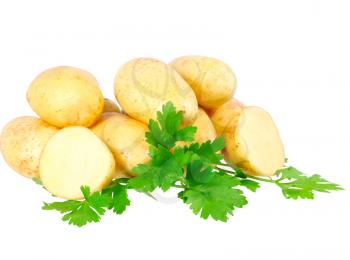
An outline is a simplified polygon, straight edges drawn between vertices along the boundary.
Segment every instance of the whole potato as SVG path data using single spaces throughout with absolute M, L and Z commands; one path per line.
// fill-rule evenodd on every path
M 96 80 L 91 74 L 83 70 L 77 68 L 61 66 L 49 69 L 43 72 L 34 79 L 29 88 L 27 94 L 27 100 L 34 111 L 45 121 L 58 127 L 75 126 L 91 126 L 97 119 L 103 110 L 104 102 L 103 97 Z
M 23 116 L 15 119 L 8 123 L 3 130 L 0 139 L 1 150 L 5 160 L 15 171 L 26 177 L 33 178 L 39 178 L 39 162 L 43 150 L 48 141 L 59 129 L 46 123 L 43 121 L 37 118 L 29 116 Z
M 112 152 L 116 160 L 116 164 L 121 166 L 129 175 L 135 175 L 131 170 L 140 163 L 145 163 L 149 161 L 149 147 L 145 139 L 145 134 L 147 130 L 147 126 L 125 115 L 117 113 L 114 113 L 114 115 L 106 116 L 90 129 L 105 142 Z
M 202 56 L 183 56 L 185 57 L 180 57 L 171 62 L 171 66 L 185 79 L 195 92 L 199 105 L 207 109 L 212 109 L 218 107 L 230 99 L 234 94 L 236 87 L 236 78 L 233 72 L 228 65 L 216 59 Z
M 195 136 L 195 142 L 202 143 L 203 143 L 209 140 L 212 141 L 217 137 L 215 128 L 214 127 L 210 119 L 205 111 L 201 108 L 199 108 L 198 114 L 192 125 L 198 128 L 197 129 Z
M 236 123 L 234 122 L 238 117 L 244 107 L 244 106 L 241 102 L 236 99 L 233 98 L 222 105 L 212 112 L 211 117 L 211 119 L 218 135 L 222 135 L 226 128 L 232 127 L 233 126 L 231 125 Z
M 198 111 L 198 104 L 194 92 L 182 77 L 168 65 L 158 60 L 149 58 L 139 58 L 130 61 L 121 67 L 116 76 L 114 85 L 116 98 L 123 110 L 130 116 L 142 122 L 147 124 L 150 119 L 155 119 L 157 112 L 161 110 L 162 106 L 170 100 L 178 111 L 183 111 L 185 122 L 191 122 L 195 118 Z
M 104 102 L 103 113 L 110 112 L 121 112 L 119 108 L 116 103 L 109 99 L 105 98 L 104 97 Z
M 213 124 L 210 119 L 206 112 L 201 108 L 199 108 L 197 116 L 191 125 L 197 128 L 197 130 L 194 137 L 194 142 L 203 143 L 209 140 L 212 141 L 217 137 L 215 128 L 214 128 Z M 176 145 L 182 146 L 186 144 L 187 145 L 191 144 L 193 142 L 188 142 L 180 141 L 176 143 L 178 144 Z

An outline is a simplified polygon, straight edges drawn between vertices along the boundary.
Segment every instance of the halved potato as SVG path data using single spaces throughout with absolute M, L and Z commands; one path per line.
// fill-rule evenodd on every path
M 115 114 L 101 121 L 90 129 L 108 145 L 116 160 L 116 164 L 122 166 L 128 175 L 135 175 L 131 170 L 140 163 L 145 163 L 149 161 L 149 147 L 145 139 L 145 134 L 147 130 L 147 126 L 123 114 L 115 113 Z
M 119 108 L 116 103 L 109 99 L 105 98 L 104 97 L 104 102 L 103 113 L 110 112 L 121 112 Z
M 222 133 L 225 138 L 225 148 L 224 152 L 226 160 L 242 168 L 248 174 L 266 176 L 273 176 L 277 170 L 283 167 L 285 159 L 284 148 L 277 129 L 270 115 L 265 111 L 258 107 L 248 106 L 250 107 L 236 107 L 232 109 L 223 109 L 216 111 L 212 117 L 214 125 L 218 132 Z
M 218 107 L 230 99 L 234 94 L 236 87 L 236 78 L 233 72 L 228 65 L 221 61 L 213 58 L 201 56 L 183 56 L 172 61 L 170 65 L 182 76 L 195 92 L 199 105 L 207 109 L 212 109 Z
M 40 162 L 40 177 L 45 188 L 54 195 L 66 199 L 79 199 L 83 198 L 80 188 L 83 185 L 89 186 L 92 192 L 100 190 L 110 183 L 115 173 L 115 162 L 112 154 L 107 147 L 93 132 L 86 128 L 77 126 L 63 128 L 49 140 L 42 154 Z
M 29 116 L 22 116 L 10 121 L 3 129 L 0 139 L 1 150 L 5 160 L 11 168 L 12 168 L 17 172 L 26 177 L 33 178 L 39 178 L 39 162 L 43 150 L 48 141 L 59 129 L 37 118 Z

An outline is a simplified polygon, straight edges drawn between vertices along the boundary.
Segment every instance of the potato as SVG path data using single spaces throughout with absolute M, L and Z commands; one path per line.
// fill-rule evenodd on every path
M 130 175 L 135 176 L 132 169 L 139 164 L 148 162 L 150 158 L 149 155 L 149 147 L 145 139 L 145 134 L 147 130 L 147 126 L 125 115 L 116 113 L 115 115 L 106 118 L 91 128 L 93 132 L 103 140 L 108 146 L 114 155 L 117 165 L 121 165 L 123 169 L 125 169 L 126 173 Z
M 86 126 L 91 126 L 98 118 L 103 111 L 104 101 L 96 79 L 89 73 L 80 69 L 71 67 L 55 67 L 43 72 L 34 79 L 29 88 L 27 94 L 27 100 L 34 111 L 45 121 L 58 127 L 75 126 L 73 125 Z
M 179 111 L 183 111 L 185 122 L 191 122 L 195 118 L 198 111 L 198 104 L 194 92 L 182 77 L 168 65 L 160 61 L 149 58 L 139 58 L 130 61 L 121 67 L 116 76 L 114 85 L 116 98 L 123 110 L 131 117 L 147 124 L 150 119 L 155 119 L 157 111 L 160 111 L 163 105 L 169 101 L 171 101 Z
M 52 126 L 37 118 L 29 116 L 23 116 L 15 119 L 8 123 L 3 130 L 0 139 L 1 150 L 5 160 L 11 168 L 12 168 L 17 172 L 26 177 L 33 178 L 39 178 L 39 162 L 43 149 L 48 141 L 59 129 L 53 126 Z
M 73 126 L 62 129 L 49 140 L 43 152 L 41 157 L 39 170 L 41 179 L 45 188 L 54 195 L 66 199 L 79 199 L 83 198 L 80 188 L 83 185 L 89 186 L 92 192 L 100 190 L 104 187 L 109 184 L 115 172 L 115 162 L 112 154 L 107 147 L 93 132 L 86 128 L 78 126 Z
M 222 135 L 226 128 L 230 126 L 232 122 L 231 123 L 232 119 L 233 121 L 237 119 L 239 114 L 244 106 L 241 102 L 236 99 L 231 99 L 212 112 L 211 119 L 218 135 Z
M 176 59 L 170 64 L 187 82 L 195 92 L 199 105 L 207 109 L 212 109 L 218 107 L 230 99 L 234 94 L 236 87 L 236 78 L 232 70 L 223 62 L 213 58 L 198 56 L 184 56 Z
M 205 111 L 201 108 L 199 108 L 198 113 L 196 118 L 191 125 L 197 127 L 197 130 L 194 138 L 194 142 L 203 143 L 209 140 L 212 141 L 217 137 L 215 128 L 214 127 L 210 119 Z M 181 141 L 177 142 L 177 145 L 182 146 L 186 144 L 188 145 L 193 142 L 186 142 Z
M 119 108 L 116 103 L 109 99 L 105 98 L 104 97 L 104 102 L 103 113 L 110 112 L 121 112 Z
M 96 123 L 91 127 L 90 128 L 98 137 L 102 137 L 102 133 L 106 123 L 108 122 L 107 119 L 115 115 L 119 115 L 121 113 L 113 112 L 104 112 L 106 113 L 102 113 L 100 117 Z
M 260 108 L 251 106 L 245 107 L 238 106 L 234 108 L 222 109 L 217 110 L 212 117 L 212 121 L 218 132 L 223 134 L 225 138 L 225 148 L 224 152 L 226 160 L 242 168 L 248 174 L 266 176 L 273 176 L 277 170 L 283 167 L 285 158 L 284 149 L 282 142 L 277 129 L 271 117 L 267 112 Z

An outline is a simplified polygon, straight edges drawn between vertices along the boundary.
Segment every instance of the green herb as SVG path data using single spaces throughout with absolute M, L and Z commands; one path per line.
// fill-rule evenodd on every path
M 206 219 L 210 216 L 212 219 L 226 222 L 236 208 L 241 208 L 248 203 L 242 188 L 256 193 L 262 182 L 272 183 L 279 187 L 286 198 L 299 199 L 314 199 L 314 192 L 329 192 L 343 189 L 338 185 L 331 183 L 317 175 L 308 177 L 293 167 L 287 167 L 277 171 L 275 178 L 260 177 L 247 175 L 239 168 L 234 165 L 224 163 L 221 151 L 224 147 L 224 137 L 219 137 L 213 141 L 208 141 L 201 144 L 193 142 L 196 127 L 191 126 L 181 127 L 183 116 L 182 112 L 177 112 L 172 103 L 169 102 L 162 107 L 162 112 L 157 112 L 157 121 L 150 120 L 148 126 L 149 132 L 146 133 L 146 141 L 150 144 L 149 153 L 151 158 L 148 163 L 136 166 L 133 171 L 137 176 L 130 179 L 115 179 L 109 186 L 98 192 L 90 193 L 89 187 L 81 187 L 84 200 L 70 200 L 61 202 L 45 203 L 42 209 L 49 210 L 55 210 L 64 214 L 63 220 L 79 227 L 91 222 L 98 222 L 107 210 L 111 210 L 117 214 L 122 214 L 130 204 L 127 190 L 132 189 L 152 197 L 150 193 L 159 188 L 165 192 L 171 188 L 179 189 L 178 196 L 184 203 L 188 204 L 194 214 L 199 214 L 201 218 Z M 179 141 L 192 142 L 188 145 L 180 146 L 175 145 Z

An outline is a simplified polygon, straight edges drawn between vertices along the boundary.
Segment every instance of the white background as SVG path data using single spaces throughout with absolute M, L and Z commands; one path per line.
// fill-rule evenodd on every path
M 0 127 L 16 116 L 33 114 L 25 98 L 27 88 L 33 78 L 43 70 L 56 65 L 72 65 L 88 70 L 96 76 L 106 96 L 113 98 L 113 78 L 120 65 L 132 58 L 142 56 L 155 57 L 167 62 L 180 55 L 196 54 L 216 57 L 231 65 L 238 78 L 237 98 L 248 104 L 259 105 L 270 111 L 280 129 L 290 163 L 308 173 L 319 173 L 325 178 L 341 184 L 349 190 L 350 100 L 350 1 L 274 0 L 210 1 L 87 1 L 0 1 Z M 53 200 L 45 191 L 14 172 L 0 159 L 0 259 L 127 259 L 312 259 L 350 259 L 349 239 L 350 201 L 349 191 L 317 195 L 315 201 L 294 201 L 284 199 L 277 188 L 266 184 L 255 194 L 248 194 L 249 204 L 235 213 L 228 223 L 201 220 L 180 202 L 165 204 L 132 192 L 132 205 L 123 216 L 107 215 L 100 224 L 95 224 L 79 229 L 63 223 L 55 212 L 45 212 L 40 209 L 42 201 Z

